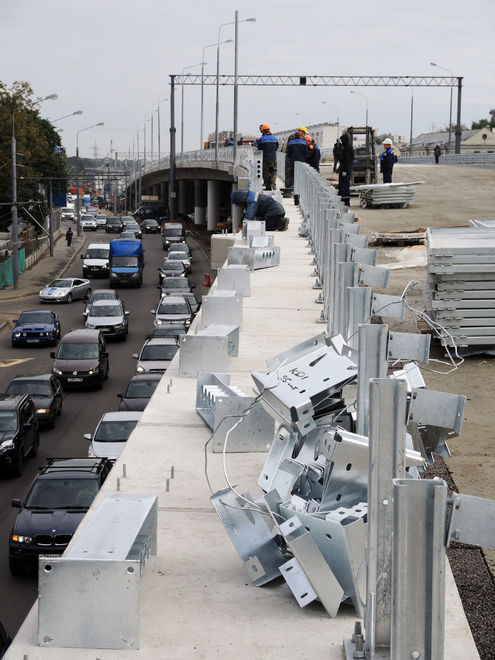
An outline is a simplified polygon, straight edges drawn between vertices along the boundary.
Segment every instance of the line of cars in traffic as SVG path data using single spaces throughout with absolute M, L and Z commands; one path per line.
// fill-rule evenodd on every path
M 164 261 L 181 267 L 180 275 L 164 263 L 158 286 L 161 293 L 157 307 L 152 311 L 154 332 L 147 337 L 139 354 L 132 355 L 137 360 L 136 373 L 117 396 L 120 400 L 119 410 L 104 413 L 94 432 L 83 435 L 89 441 L 88 458 L 52 458 L 40 469 L 24 501 L 12 499 L 12 507 L 20 509 L 9 538 L 9 569 L 16 576 L 36 566 L 40 554 L 57 554 L 63 552 L 133 430 L 163 375 L 179 348 L 179 339 L 188 329 L 199 307 L 187 276 L 191 270 L 191 253 L 185 241 L 180 250 L 174 245 Z M 9 386 L 8 394 L 0 395 L 0 433 L 8 417 L 2 409 L 3 400 L 10 409 L 15 401 L 17 422 L 11 424 L 24 433 L 22 455 L 18 451 L 10 465 L 16 475 L 21 473 L 24 458 L 30 453 L 36 457 L 39 444 L 39 424 L 53 426 L 62 409 L 62 390 L 89 386 L 102 387 L 109 370 L 109 358 L 105 338 L 125 338 L 128 331 L 128 313 L 117 291 L 110 289 L 91 290 L 91 282 L 83 289 L 77 278 L 60 278 L 74 280 L 46 288 L 60 290 L 39 296 L 41 301 L 70 302 L 78 297 L 85 301 L 83 315 L 86 327 L 62 334 L 59 316 L 51 310 L 27 310 L 19 315 L 12 333 L 12 346 L 26 346 L 33 343 L 58 345 L 56 352 L 49 353 L 54 360 L 51 374 L 16 377 Z M 182 283 L 176 290 L 174 282 Z M 0 454 L 3 443 L 0 439 Z

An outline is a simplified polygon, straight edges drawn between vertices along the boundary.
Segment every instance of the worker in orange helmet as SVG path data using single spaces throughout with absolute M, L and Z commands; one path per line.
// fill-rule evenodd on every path
M 278 141 L 276 137 L 271 134 L 271 130 L 269 125 L 265 123 L 260 125 L 261 136 L 256 142 L 257 149 L 263 151 L 263 182 L 266 190 L 276 190 L 277 165 L 277 159 Z

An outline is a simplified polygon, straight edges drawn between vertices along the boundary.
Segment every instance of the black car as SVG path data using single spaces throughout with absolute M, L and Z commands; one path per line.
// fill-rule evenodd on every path
M 86 328 L 72 331 L 63 336 L 56 353 L 50 353 L 50 357 L 54 359 L 52 371 L 60 380 L 63 388 L 93 386 L 102 390 L 104 380 L 108 379 L 109 367 L 109 357 L 103 335 L 99 330 Z
M 189 279 L 186 277 L 165 277 L 161 283 L 158 287 L 161 291 L 161 295 L 177 295 L 181 295 L 185 292 L 192 292 L 192 288 L 194 288 L 194 285 L 191 285 Z
M 63 397 L 61 385 L 58 379 L 52 374 L 45 374 L 41 375 L 23 375 L 17 376 L 11 381 L 6 390 L 6 394 L 29 394 L 33 401 L 35 408 L 36 416 L 39 425 L 46 424 L 52 428 L 55 424 L 56 417 L 61 414 Z
M 159 283 L 161 284 L 164 278 L 171 277 L 186 277 L 186 267 L 182 261 L 169 261 L 168 259 L 164 259 L 162 266 L 158 270 Z
M 143 373 L 132 377 L 128 383 L 124 391 L 117 394 L 121 401 L 119 407 L 119 411 L 143 411 L 161 379 L 162 374 L 158 373 Z
M 116 216 L 109 216 L 106 221 L 106 225 L 105 229 L 106 233 L 120 233 L 122 230 L 122 222 L 120 217 Z
M 24 458 L 29 455 L 36 456 L 38 452 L 39 442 L 39 433 L 34 404 L 31 396 L 24 394 L 0 394 L 0 466 L 9 468 L 15 476 L 22 476 Z
M 12 575 L 20 575 L 24 569 L 37 567 L 39 555 L 62 554 L 69 543 L 79 523 L 86 513 L 110 471 L 113 463 L 104 458 L 84 458 L 49 458 L 47 464 L 39 469 L 39 473 L 33 482 L 23 504 L 20 499 L 12 499 L 11 506 L 20 510 L 9 537 L 9 568 Z
M 168 250 L 171 244 L 176 243 L 186 243 L 186 236 L 184 228 L 181 223 L 177 223 L 169 222 L 162 225 L 161 235 L 162 237 L 162 246 L 164 250 Z
M 160 225 L 158 224 L 157 220 L 153 219 L 144 219 L 141 226 L 144 233 L 159 233 L 160 229 Z
M 131 215 L 138 220 L 143 221 L 147 219 L 156 219 L 159 223 L 169 217 L 169 211 L 168 206 L 162 205 L 145 205 L 141 206 Z
M 13 320 L 14 326 L 11 339 L 13 347 L 23 346 L 29 344 L 49 345 L 56 344 L 61 335 L 61 326 L 59 318 L 53 311 L 47 310 L 28 310 L 21 312 L 19 318 Z

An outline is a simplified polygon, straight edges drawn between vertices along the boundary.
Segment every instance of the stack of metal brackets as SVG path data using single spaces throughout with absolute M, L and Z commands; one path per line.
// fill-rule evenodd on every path
M 196 410 L 199 414 L 215 433 L 213 437 L 213 452 L 247 452 L 266 451 L 272 442 L 274 431 L 274 420 L 265 412 L 260 403 L 256 401 L 255 397 L 249 397 L 236 387 L 230 384 L 230 374 L 199 373 L 197 381 Z M 235 422 L 239 423 L 232 429 Z
M 444 346 L 473 347 L 487 347 L 493 349 L 495 342 L 495 233 L 494 229 L 470 226 L 465 228 L 428 228 L 427 236 L 428 274 L 425 293 L 426 306 L 431 308 L 434 318 L 440 325 L 441 340 Z
M 404 333 L 388 333 L 386 326 L 367 326 L 371 328 L 381 327 L 388 340 L 382 345 L 370 344 L 370 360 L 362 359 L 363 345 L 358 352 L 346 345 L 341 336 L 330 340 L 321 334 L 267 360 L 267 373 L 252 372 L 256 393 L 267 413 L 280 424 L 274 436 L 258 481 L 263 494 L 255 500 L 250 496 L 224 491 L 213 496 L 212 501 L 253 582 L 262 585 L 281 573 L 302 608 L 318 598 L 330 616 L 335 616 L 342 601 L 352 602 L 359 616 L 363 614 L 365 544 L 367 527 L 370 449 L 368 437 L 355 432 L 356 417 L 349 412 L 344 389 L 359 379 L 358 366 L 366 377 L 374 377 L 370 368 L 378 360 L 384 364 L 376 373 L 386 372 L 387 360 L 416 355 L 423 361 L 428 361 L 429 337 Z M 433 452 L 448 456 L 447 438 L 459 434 L 466 397 L 427 390 L 416 362 L 408 362 L 391 374 L 389 379 L 405 381 L 406 404 L 398 418 L 396 411 L 386 408 L 387 413 L 394 414 L 405 438 L 404 466 L 407 479 L 417 479 L 426 462 L 433 460 Z M 204 411 L 197 411 L 213 423 L 213 407 L 226 390 L 222 381 L 206 374 L 198 383 L 198 400 Z M 271 531 L 258 513 L 272 516 Z M 369 406 L 357 405 L 358 414 L 369 414 Z M 252 540 L 258 538 L 259 546 Z

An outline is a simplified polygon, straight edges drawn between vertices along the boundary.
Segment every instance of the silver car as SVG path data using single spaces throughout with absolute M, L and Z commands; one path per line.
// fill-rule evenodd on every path
M 191 259 L 188 253 L 180 251 L 171 251 L 167 257 L 166 262 L 175 262 L 179 261 L 183 264 L 187 275 L 191 272 Z
M 76 299 L 88 299 L 91 295 L 91 284 L 90 280 L 81 278 L 60 278 L 55 280 L 50 284 L 39 291 L 39 298 L 40 302 L 60 303 L 70 303 Z
M 136 371 L 137 374 L 146 373 L 161 373 L 165 372 L 179 349 L 177 342 L 177 338 L 160 337 L 158 338 L 151 338 L 146 341 L 141 350 L 140 354 L 133 354 L 133 358 L 138 360 Z
M 97 229 L 97 223 L 95 217 L 92 215 L 83 215 L 85 216 L 81 216 L 80 224 L 83 231 L 96 231 Z
M 162 297 L 156 310 L 149 312 L 154 315 L 154 326 L 159 327 L 163 324 L 170 324 L 179 325 L 187 328 L 192 322 L 194 316 L 192 312 L 190 304 L 188 300 L 181 296 L 166 296 Z
M 120 411 L 118 412 L 108 412 L 103 414 L 93 435 L 89 433 L 84 434 L 84 437 L 91 442 L 88 452 L 88 456 L 93 458 L 98 457 L 106 457 L 113 460 L 117 458 L 123 449 L 128 438 L 137 424 L 141 416 L 141 412 L 137 411 Z
M 90 305 L 88 312 L 82 312 L 85 319 L 85 327 L 87 328 L 100 330 L 105 337 L 110 338 L 120 338 L 125 341 L 128 331 L 128 321 L 129 311 L 125 310 L 123 301 L 119 300 L 103 300 L 99 299 Z

